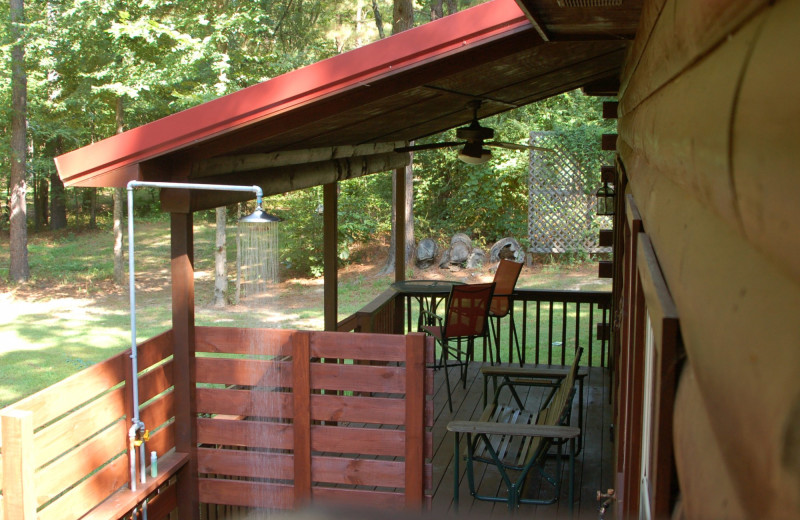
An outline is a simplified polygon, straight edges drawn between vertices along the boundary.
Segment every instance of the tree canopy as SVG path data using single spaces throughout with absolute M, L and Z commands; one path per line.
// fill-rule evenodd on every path
M 29 184 L 46 195 L 55 173 L 53 157 L 117 133 L 121 105 L 125 127 L 132 128 L 376 40 L 391 32 L 394 2 L 387 0 L 211 0 L 204 2 L 157 0 L 26 0 L 23 38 L 28 85 L 27 136 L 29 154 L 26 172 Z M 414 153 L 414 183 L 417 238 L 466 231 L 484 243 L 509 235 L 525 237 L 527 153 L 496 150 L 494 160 L 475 168 L 458 162 L 452 149 Z M 503 141 L 526 143 L 531 130 L 573 131 L 575 148 L 593 154 L 599 147 L 599 135 L 609 127 L 600 117 L 600 100 L 571 92 L 487 120 L 486 124 L 497 129 Z M 349 244 L 388 234 L 392 183 L 387 173 L 342 183 L 340 214 L 341 257 L 347 257 Z M 285 261 L 303 272 L 315 272 L 322 264 L 304 238 L 320 236 L 315 211 L 322 198 L 318 189 L 278 196 L 269 201 L 277 213 L 296 214 L 286 222 Z M 0 134 L 0 177 L 3 181 L 1 228 L 8 229 L 11 111 L 11 50 L 13 45 L 8 2 L 0 4 L 2 55 L 0 81 Z M 413 2 L 416 25 L 473 5 L 481 1 L 428 0 Z M 67 189 L 69 226 L 84 226 L 88 189 Z M 37 218 L 48 212 L 46 204 L 33 208 Z M 51 207 L 57 192 L 53 185 Z

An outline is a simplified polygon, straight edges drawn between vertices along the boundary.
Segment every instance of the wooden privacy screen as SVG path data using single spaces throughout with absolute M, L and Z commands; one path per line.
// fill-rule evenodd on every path
M 97 506 L 127 487 L 130 475 L 127 443 L 132 403 L 127 382 L 130 378 L 130 350 L 126 350 L 2 410 L 3 456 L 0 484 L 3 491 L 3 500 L 0 504 L 0 518 L 11 519 L 69 520 L 82 517 Z M 168 332 L 139 345 L 138 350 L 140 372 L 139 383 L 140 402 L 145 403 L 140 410 L 140 416 L 152 433 L 146 450 L 157 451 L 160 457 L 174 447 L 172 384 L 172 333 Z M 168 491 L 162 498 L 158 510 L 167 514 L 175 507 Z M 115 508 L 121 517 L 136 504 L 136 500 L 117 501 Z M 166 458 L 161 466 L 166 467 L 171 459 Z M 150 514 L 151 519 L 164 517 Z M 129 504 L 128 510 L 118 504 Z
M 294 508 L 308 502 L 346 504 L 392 508 L 406 507 L 419 508 L 430 500 L 432 448 L 432 372 L 424 366 L 433 361 L 433 344 L 420 334 L 392 335 L 200 327 L 196 328 L 197 425 L 200 502 L 207 504 L 282 509 Z

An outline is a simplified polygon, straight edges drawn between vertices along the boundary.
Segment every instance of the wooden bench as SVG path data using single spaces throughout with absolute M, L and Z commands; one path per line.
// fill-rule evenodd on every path
M 132 491 L 127 487 L 122 487 L 85 515 L 81 520 L 111 520 L 119 518 L 131 511 L 149 497 L 188 463 L 188 455 L 184 453 L 173 452 L 158 459 L 158 473 L 154 478 L 148 475 L 144 484 L 139 483 L 136 491 Z M 158 509 L 162 514 L 153 508 L 161 495 L 156 495 L 151 499 L 151 503 L 148 507 L 149 513 L 149 518 L 165 518 L 177 505 L 174 494 L 176 490 L 175 486 L 170 486 L 170 493 Z
M 460 436 L 466 436 L 465 456 L 467 477 L 470 494 L 476 499 L 507 503 L 509 510 L 514 510 L 521 504 L 551 504 L 557 501 L 559 496 L 564 444 L 568 444 L 569 472 L 569 508 L 572 513 L 574 497 L 575 445 L 581 434 L 580 428 L 569 425 L 579 361 L 583 349 L 577 348 L 574 362 L 562 377 L 552 378 L 558 381 L 538 411 L 531 412 L 524 409 L 514 386 L 521 384 L 531 386 L 531 380 L 526 380 L 521 371 L 513 368 L 505 375 L 499 366 L 490 371 L 492 376 L 502 378 L 503 382 L 498 387 L 491 402 L 487 405 L 478 421 L 451 421 L 446 428 L 454 434 L 454 501 L 457 508 L 459 497 L 459 482 Z M 476 488 L 473 468 L 475 461 L 496 465 L 507 490 L 507 496 L 479 495 Z M 522 498 L 523 490 L 528 476 L 533 468 L 538 468 L 541 476 L 555 488 L 553 498 L 541 499 Z M 556 471 L 554 476 L 549 475 L 543 470 L 550 447 L 557 447 Z M 500 393 L 507 388 L 512 391 L 513 401 L 507 405 L 500 402 Z M 511 471 L 518 473 L 513 480 Z M 541 379 L 539 373 L 532 379 Z
M 515 388 L 519 386 L 546 387 L 553 388 L 553 394 L 564 378 L 568 376 L 571 370 L 571 366 L 557 367 L 528 367 L 500 366 L 483 366 L 480 371 L 483 377 L 483 400 L 484 410 L 487 406 L 489 394 L 488 387 L 491 379 L 494 396 L 502 386 L 507 386 L 520 410 L 524 407 Z M 588 375 L 588 367 L 579 367 L 575 377 L 578 384 L 578 410 L 577 427 L 583 431 L 584 406 L 584 394 L 585 379 Z M 582 432 L 576 442 L 576 455 L 580 453 L 583 445 Z

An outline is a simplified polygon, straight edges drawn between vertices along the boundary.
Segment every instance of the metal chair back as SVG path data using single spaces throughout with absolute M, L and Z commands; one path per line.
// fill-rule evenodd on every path
M 495 287 L 495 283 L 486 283 L 484 284 L 476 284 L 456 285 L 452 288 L 448 302 L 445 318 L 443 337 L 448 338 L 480 337 L 485 334 L 489 307 Z
M 522 263 L 514 262 L 509 260 L 501 259 L 494 277 L 495 289 L 494 296 L 491 302 L 490 310 L 490 314 L 495 317 L 503 317 L 507 315 L 510 309 L 510 296 L 513 292 L 522 267 Z

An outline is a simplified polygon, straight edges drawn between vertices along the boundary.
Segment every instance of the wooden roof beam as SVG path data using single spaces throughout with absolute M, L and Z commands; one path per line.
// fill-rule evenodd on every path
M 403 168 L 411 162 L 411 154 L 393 152 L 366 156 L 351 157 L 305 164 L 291 165 L 247 171 L 233 176 L 227 175 L 209 176 L 202 179 L 203 184 L 220 184 L 256 185 L 262 188 L 265 197 L 359 177 L 364 175 Z M 184 213 L 210 209 L 251 199 L 252 195 L 235 192 L 193 190 L 189 197 L 185 197 L 184 190 L 165 189 L 161 191 L 162 211 Z
M 393 152 L 395 148 L 401 147 L 407 144 L 403 141 L 396 142 L 374 143 L 355 145 L 316 148 L 308 149 L 221 156 L 199 161 L 192 165 L 190 178 L 201 178 L 216 175 L 234 174 L 244 172 L 285 166 L 359 157 Z
M 545 42 L 550 42 L 551 38 L 549 34 L 545 29 L 539 18 L 538 14 L 534 13 L 529 7 L 529 6 L 522 2 L 517 2 L 518 5 L 530 22 L 532 26 L 542 39 Z

